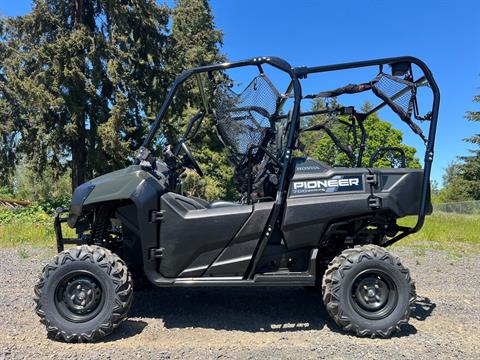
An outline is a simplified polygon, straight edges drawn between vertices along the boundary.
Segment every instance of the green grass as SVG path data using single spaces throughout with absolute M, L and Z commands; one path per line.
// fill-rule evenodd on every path
M 409 236 L 399 241 L 395 246 L 408 246 L 416 248 L 417 252 L 425 254 L 424 249 L 431 249 L 446 250 L 452 258 L 457 258 L 467 253 L 480 253 L 480 215 L 471 215 L 451 214 L 438 212 L 430 216 L 427 216 L 424 226 L 418 233 Z M 414 226 L 416 221 L 415 216 L 400 220 L 399 223 L 406 226 Z
M 480 253 L 480 215 L 462 215 L 441 213 L 439 212 L 427 217 L 424 227 L 420 232 L 409 236 L 399 241 L 395 246 L 406 246 L 414 248 L 417 255 L 422 257 L 427 249 L 436 249 L 448 251 L 448 255 L 455 259 L 467 253 Z M 55 236 L 53 228 L 53 215 L 48 214 L 41 210 L 26 210 L 16 211 L 0 209 L 0 247 L 15 247 L 20 249 L 21 257 L 28 257 L 28 253 L 23 250 L 24 246 L 43 247 L 55 248 Z M 400 221 L 401 225 L 411 226 L 415 224 L 416 218 L 410 217 Z M 63 230 L 65 237 L 73 237 L 75 231 L 64 225 Z
M 55 240 L 55 236 L 53 228 L 53 217 L 50 223 L 36 223 L 14 222 L 7 224 L 0 224 L 0 247 L 17 247 L 27 245 L 37 247 L 52 247 L 56 246 Z M 64 236 L 69 237 L 74 235 L 74 231 L 64 226 L 63 228 L 64 232 Z
M 19 255 L 21 259 L 28 259 L 30 256 L 29 251 L 23 248 L 19 248 L 18 251 L 18 255 Z
M 12 210 L 4 208 L 0 210 L 0 247 L 14 247 L 19 248 L 19 255 L 23 258 L 28 257 L 28 252 L 25 251 L 24 246 L 43 247 L 48 247 L 53 248 L 56 246 L 53 225 L 54 216 L 41 210 L 35 209 L 30 209 Z M 69 237 L 74 236 L 74 230 L 63 226 L 64 236 Z

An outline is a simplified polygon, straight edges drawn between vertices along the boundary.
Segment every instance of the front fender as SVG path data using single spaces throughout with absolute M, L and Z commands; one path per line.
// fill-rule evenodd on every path
M 146 179 L 151 176 L 138 165 L 133 165 L 126 168 L 103 175 L 83 184 L 76 188 L 72 196 L 72 200 L 69 211 L 67 223 L 72 228 L 75 226 L 82 212 L 83 206 L 108 201 L 129 199 L 140 184 Z

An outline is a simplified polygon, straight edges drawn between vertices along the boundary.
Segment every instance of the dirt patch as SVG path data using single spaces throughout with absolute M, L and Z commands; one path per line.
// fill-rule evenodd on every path
M 66 344 L 49 340 L 33 309 L 33 286 L 43 265 L 52 255 L 51 251 L 34 249 L 0 249 L 0 278 L 0 359 L 83 358 L 93 359 L 172 358 L 260 358 L 264 359 L 301 358 L 357 359 L 361 358 L 422 359 L 480 359 L 480 277 L 480 255 L 476 254 L 452 259 L 446 251 L 428 250 L 420 256 L 412 249 L 399 247 L 394 249 L 411 271 L 416 282 L 418 297 L 411 321 L 400 333 L 389 339 L 372 339 L 358 338 L 342 333 L 328 316 L 323 306 L 320 294 L 297 288 L 169 288 L 136 292 L 129 319 L 110 336 L 95 344 Z

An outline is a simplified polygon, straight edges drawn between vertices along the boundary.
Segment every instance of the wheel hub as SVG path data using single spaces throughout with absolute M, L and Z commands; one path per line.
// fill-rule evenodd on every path
M 374 276 L 372 275 L 360 280 L 356 287 L 355 293 L 355 297 L 359 305 L 363 308 L 367 310 L 371 310 L 375 311 L 383 307 L 388 300 L 388 287 L 386 283 L 382 280 L 380 276 Z
M 88 279 L 81 279 L 81 278 L 73 281 L 68 285 L 65 291 L 65 295 L 67 303 L 69 308 L 75 311 L 82 313 L 87 312 L 91 309 L 95 307 L 99 300 L 99 291 L 97 284 L 96 284 Z
M 393 311 L 398 301 L 398 295 L 395 283 L 389 276 L 382 271 L 378 270 L 366 270 L 358 275 L 354 281 L 351 290 L 351 302 L 353 306 L 360 315 L 370 319 L 382 319 Z
M 58 310 L 66 319 L 77 322 L 87 321 L 95 316 L 100 309 L 100 304 L 103 299 L 103 292 L 98 282 L 92 274 L 84 273 L 79 274 L 72 274 L 64 278 L 57 288 L 55 302 Z

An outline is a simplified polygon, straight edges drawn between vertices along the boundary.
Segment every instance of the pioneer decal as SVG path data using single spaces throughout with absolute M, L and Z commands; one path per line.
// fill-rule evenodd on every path
M 336 192 L 363 191 L 363 182 L 361 176 L 353 176 L 347 175 L 345 176 L 336 176 L 326 179 L 317 179 L 299 180 L 293 181 L 290 187 L 290 196 L 308 194 L 335 193 Z

